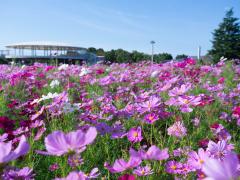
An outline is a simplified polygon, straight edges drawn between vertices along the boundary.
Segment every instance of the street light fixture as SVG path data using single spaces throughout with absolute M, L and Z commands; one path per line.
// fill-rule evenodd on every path
M 150 42 L 152 46 L 152 52 L 151 61 L 153 65 L 153 61 L 154 51 L 154 47 L 155 41 L 151 40 L 153 41 L 150 41 Z

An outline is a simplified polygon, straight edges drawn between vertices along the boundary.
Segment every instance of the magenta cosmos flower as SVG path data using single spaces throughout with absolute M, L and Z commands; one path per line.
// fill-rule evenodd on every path
M 212 180 L 237 180 L 240 176 L 238 169 L 239 165 L 239 161 L 237 155 L 233 153 L 229 153 L 228 156 L 227 154 L 223 160 L 219 160 L 211 158 L 207 159 L 206 164 L 205 162 L 203 166 L 203 170 L 204 174 L 208 177 L 205 179 Z
M 126 174 L 121 176 L 117 179 L 120 180 L 136 180 L 135 176 L 133 175 Z
M 135 128 L 131 128 L 129 131 L 127 136 L 129 141 L 134 143 L 139 142 L 143 139 L 141 133 L 141 127 L 133 127 Z
M 93 142 L 97 135 L 97 131 L 95 127 L 91 127 L 85 132 L 84 132 L 81 130 L 73 131 L 66 134 L 64 132 L 60 131 L 56 131 L 49 135 L 45 138 L 45 144 L 47 152 L 39 151 L 37 151 L 38 153 L 48 155 L 53 155 L 60 156 L 62 155 L 73 151 L 78 153 L 83 151 L 84 150 L 85 150 L 86 145 L 90 144 Z
M 17 159 L 20 156 L 24 155 L 28 152 L 30 147 L 29 144 L 28 144 L 25 136 L 21 136 L 20 141 L 18 147 L 14 150 L 12 150 L 13 146 L 13 145 L 12 141 L 6 142 L 8 143 L 0 142 L 0 164 L 3 163 L 7 163 L 9 161 Z
M 160 118 L 154 113 L 149 113 L 151 114 L 147 114 L 144 118 L 144 119 L 148 124 L 152 124 Z

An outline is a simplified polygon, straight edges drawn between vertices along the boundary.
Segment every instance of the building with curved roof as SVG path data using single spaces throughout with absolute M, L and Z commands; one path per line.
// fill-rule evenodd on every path
M 86 49 L 81 47 L 70 45 L 65 43 L 61 43 L 45 41 L 35 41 L 33 42 L 24 42 L 12 44 L 6 46 L 6 48 L 21 49 L 31 49 L 44 50 L 48 49 L 57 50 L 65 49 L 66 50 L 79 50 Z
M 18 62 L 19 61 L 27 63 L 39 62 L 48 63 L 54 62 L 58 64 L 59 63 L 81 64 L 84 61 L 89 64 L 97 63 L 98 59 L 95 54 L 88 52 L 86 48 L 71 45 L 64 43 L 48 42 L 36 41 L 34 42 L 25 42 L 8 45 L 6 47 L 9 53 L 4 56 L 8 60 L 13 60 Z

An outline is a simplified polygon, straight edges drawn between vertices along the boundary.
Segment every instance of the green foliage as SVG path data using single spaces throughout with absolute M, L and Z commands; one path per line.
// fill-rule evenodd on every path
M 130 56 L 131 56 L 132 63 L 133 62 L 137 62 L 143 60 L 145 56 L 145 54 L 137 51 L 133 51 Z
M 96 50 L 97 57 L 98 56 L 104 56 L 105 54 L 105 53 L 104 49 L 100 48 Z
M 7 64 L 7 61 L 5 59 L 0 57 L 0 64 Z
M 105 54 L 105 58 L 107 61 L 121 63 L 125 62 L 132 63 L 138 62 L 144 60 L 149 60 L 151 59 L 151 55 L 136 51 L 137 50 L 132 51 L 131 53 L 125 50 L 121 49 L 119 49 L 115 50 L 107 51 Z M 154 55 L 154 61 L 158 63 L 164 60 L 169 60 L 173 59 L 172 55 L 168 53 L 162 53 Z
M 93 47 L 89 47 L 88 50 L 90 52 L 96 54 L 97 53 L 97 49 Z
M 158 63 L 165 60 L 169 60 L 173 59 L 172 55 L 168 53 L 161 53 L 154 55 L 154 62 L 157 62 Z
M 212 40 L 213 45 L 211 50 L 209 52 L 210 56 L 211 54 L 215 63 L 219 61 L 219 59 L 223 56 L 229 59 L 238 58 L 240 58 L 240 28 L 239 23 L 237 18 L 233 16 L 233 9 L 229 9 L 231 10 L 227 11 L 222 23 L 220 23 L 218 28 L 214 30 L 213 35 L 213 42 Z
M 184 59 L 188 57 L 188 56 L 184 54 L 179 54 L 181 55 L 177 55 L 175 59 Z
M 115 50 L 110 50 L 112 51 L 107 51 L 105 54 L 105 58 L 107 61 L 114 62 L 116 61 L 116 57 Z
M 129 52 L 122 49 L 117 49 L 115 52 L 116 58 L 116 62 L 120 63 L 127 62 L 129 61 L 130 57 L 130 53 Z
M 134 63 L 139 62 L 143 60 L 149 60 L 151 59 L 151 55 L 141 52 L 139 52 L 135 50 L 131 52 L 127 51 L 123 49 L 117 49 L 115 50 L 113 49 L 109 51 L 103 51 L 105 50 L 101 48 L 97 49 L 93 47 L 89 47 L 88 50 L 88 51 L 97 55 L 98 56 L 105 56 L 105 60 L 110 62 L 113 63 Z M 154 61 L 158 63 L 165 60 L 169 60 L 173 59 L 172 55 L 168 53 L 160 53 L 155 55 L 154 56 Z

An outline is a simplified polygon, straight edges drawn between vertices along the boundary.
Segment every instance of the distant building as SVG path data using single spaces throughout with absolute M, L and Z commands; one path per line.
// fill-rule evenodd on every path
M 0 57 L 4 58 L 7 61 L 14 61 L 17 63 L 22 63 L 31 64 L 35 62 L 48 63 L 54 63 L 58 64 L 62 63 L 73 64 L 81 64 L 85 62 L 88 64 L 95 64 L 99 59 L 95 54 L 88 52 L 86 48 L 75 46 L 70 45 L 62 43 L 44 42 L 40 42 L 36 41 L 38 42 L 29 42 L 19 43 L 8 45 L 6 46 L 7 50 L 0 50 Z

